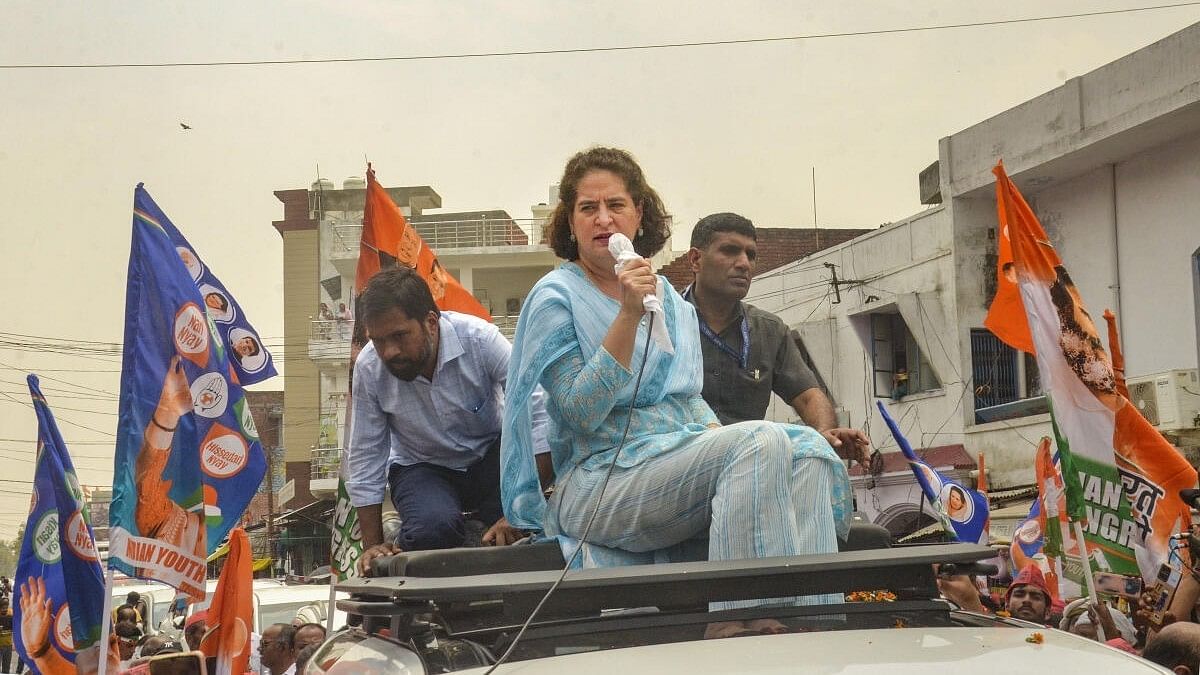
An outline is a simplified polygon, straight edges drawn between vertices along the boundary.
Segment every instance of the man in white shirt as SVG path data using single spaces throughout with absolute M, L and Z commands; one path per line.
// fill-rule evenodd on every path
M 264 629 L 259 641 L 259 651 L 261 665 L 270 671 L 270 675 L 295 675 L 295 654 L 293 646 L 293 641 L 295 629 L 290 624 L 280 623 L 275 623 Z
M 500 503 L 499 466 L 500 433 L 511 346 L 494 325 L 471 315 L 439 310 L 425 281 L 412 269 L 401 266 L 381 272 L 372 278 L 359 300 L 358 314 L 370 341 L 359 354 L 354 367 L 350 442 L 346 457 L 346 488 L 359 517 L 365 550 L 359 561 L 360 573 L 369 574 L 371 559 L 400 550 L 426 550 L 462 546 L 465 535 L 464 511 L 472 511 L 489 529 L 483 537 L 485 544 L 507 545 L 522 536 L 504 518 Z M 382 502 L 387 487 L 402 523 L 395 542 L 383 541 Z M 539 451 L 548 454 L 545 438 L 547 420 L 539 391 L 534 401 L 533 434 Z M 549 473 L 549 454 L 540 455 L 539 464 Z

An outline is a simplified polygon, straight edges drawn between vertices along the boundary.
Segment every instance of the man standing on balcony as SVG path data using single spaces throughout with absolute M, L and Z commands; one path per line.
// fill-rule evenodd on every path
M 757 255 L 757 233 L 750 220 L 734 213 L 718 213 L 701 218 L 693 230 L 687 258 L 696 280 L 682 294 L 697 309 L 705 373 L 702 395 L 723 424 L 764 419 L 773 391 L 791 405 L 806 424 L 821 432 L 840 456 L 866 462 L 871 448 L 867 436 L 860 430 L 838 427 L 834 407 L 803 359 L 786 323 L 775 315 L 742 302 L 749 290 Z
M 471 511 L 489 528 L 483 537 L 484 544 L 507 545 L 523 535 L 509 526 L 501 508 L 499 479 L 500 431 L 511 346 L 494 325 L 470 315 L 438 310 L 427 283 L 411 268 L 399 266 L 374 275 L 360 298 L 359 315 L 369 340 L 354 363 L 352 429 L 346 457 L 347 490 L 359 516 L 365 550 L 359 561 L 360 573 L 369 574 L 371 559 L 399 551 L 447 548 L 464 545 L 465 532 L 464 511 Z M 383 541 L 381 502 L 388 486 L 402 523 L 395 542 Z M 533 435 L 540 453 L 548 453 L 545 437 L 547 419 L 539 391 L 534 400 Z M 548 466 L 549 454 L 538 457 Z
M 345 303 L 339 303 L 339 309 L 335 317 L 337 325 L 339 338 L 343 340 L 348 340 L 351 336 L 351 331 L 353 316 Z

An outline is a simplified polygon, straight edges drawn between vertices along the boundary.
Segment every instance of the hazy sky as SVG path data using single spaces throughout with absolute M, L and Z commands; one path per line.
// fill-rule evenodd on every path
M 711 211 L 739 210 L 761 226 L 810 226 L 810 167 L 816 166 L 820 225 L 868 228 L 918 212 L 917 172 L 938 158 L 936 141 L 1200 20 L 1200 6 L 1116 15 L 910 33 L 637 51 L 341 64 L 103 69 L 0 69 L 0 186 L 7 202 L 0 211 L 0 288 L 4 288 L 0 348 L 0 538 L 10 538 L 27 511 L 36 426 L 23 381 L 26 371 L 39 372 L 84 484 L 110 484 L 133 186 L 140 180 L 233 293 L 281 362 L 304 357 L 303 344 L 283 358 L 281 240 L 270 222 L 283 216 L 273 190 L 308 187 L 319 170 L 334 181 L 363 173 L 365 154 L 385 185 L 431 184 L 449 211 L 499 207 L 522 219 L 545 195 L 571 153 L 595 143 L 619 145 L 633 151 L 679 223 L 676 248 L 682 246 L 691 223 Z M 394 56 L 603 47 L 837 33 L 1021 18 L 1147 6 L 1146 0 L 1013 0 L 1003 4 L 947 0 L 869 0 L 761 2 L 370 1 L 348 2 L 40 2 L 8 0 L 0 30 L 0 64 L 194 62 Z M 70 340 L 98 341 L 87 350 L 46 351 Z

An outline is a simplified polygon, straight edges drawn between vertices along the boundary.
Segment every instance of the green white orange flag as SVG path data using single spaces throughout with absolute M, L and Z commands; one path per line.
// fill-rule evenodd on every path
M 252 553 L 248 538 L 243 529 L 239 527 L 231 531 L 229 541 L 229 552 L 219 578 L 208 614 L 209 630 L 202 639 L 201 649 L 208 657 L 216 657 L 215 675 L 241 675 L 248 671 L 251 644 L 250 635 L 253 626 L 252 603 Z
M 995 167 L 999 227 L 996 295 L 984 325 L 1011 347 L 1036 354 L 1041 380 L 1050 403 L 1070 519 L 1085 524 L 1088 557 L 1094 569 L 1130 574 L 1153 573 L 1167 553 L 1170 535 L 1190 522 L 1188 508 L 1179 497 L 1179 490 L 1197 485 L 1197 471 L 1142 416 L 1118 388 L 1113 365 L 1079 293 L 1038 220 L 1000 164 Z

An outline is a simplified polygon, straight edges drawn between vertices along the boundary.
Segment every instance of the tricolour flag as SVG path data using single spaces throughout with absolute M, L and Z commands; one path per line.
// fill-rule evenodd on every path
M 1113 366 L 1079 293 L 1038 220 L 1000 164 L 993 169 L 997 179 L 998 242 L 997 293 L 984 324 L 1008 345 L 1037 356 L 1040 380 L 1050 402 L 1070 519 L 1085 524 L 1089 560 L 1096 569 L 1126 574 L 1153 573 L 1167 552 L 1169 535 L 1190 523 L 1188 509 L 1178 495 L 1180 489 L 1196 486 L 1197 472 L 1141 415 L 1120 390 Z
M 248 538 L 243 529 L 239 527 L 230 532 L 229 552 L 221 572 L 208 613 L 208 630 L 201 644 L 201 649 L 208 657 L 216 657 L 216 675 L 241 675 L 248 670 L 253 622 L 252 595 L 252 553 Z
M 39 424 L 36 462 L 30 509 L 14 581 L 14 643 L 21 660 L 39 674 L 96 673 L 102 656 L 106 658 L 108 642 L 101 635 L 104 610 L 104 581 L 83 492 L 76 476 L 72 461 L 35 376 L 29 375 L 27 380 Z M 26 636 L 35 638 L 27 643 Z
M 1040 567 L 1055 601 L 1080 595 L 1082 565 L 1066 515 L 1065 488 L 1058 464 L 1057 454 L 1052 452 L 1050 438 L 1044 436 L 1038 447 L 1035 466 L 1037 479 L 1038 495 L 1032 504 L 1027 518 L 1016 527 L 1010 549 L 1010 555 L 1015 569 L 1019 570 L 1032 563 Z
M 140 184 L 135 191 L 132 241 L 128 275 L 121 385 L 112 503 L 110 510 L 110 566 L 131 576 L 157 580 L 177 588 L 195 598 L 204 598 L 205 560 L 238 521 L 263 478 L 267 464 L 241 383 L 242 374 L 258 376 L 270 369 L 270 356 L 232 297 L 205 268 L 198 276 L 196 265 L 204 265 Z M 216 302 L 211 289 L 219 289 L 223 302 Z M 230 318 L 227 332 L 217 327 Z
M 878 409 L 913 471 L 934 513 L 947 533 L 957 541 L 986 544 L 989 507 L 987 499 L 982 492 L 968 487 L 940 473 L 919 458 L 881 401 L 877 403 Z

